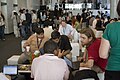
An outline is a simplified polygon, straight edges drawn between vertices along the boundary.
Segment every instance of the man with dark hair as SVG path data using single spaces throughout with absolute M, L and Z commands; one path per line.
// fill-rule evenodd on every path
M 30 46 L 30 52 L 33 53 L 36 51 L 34 50 L 38 50 L 43 47 L 44 43 L 48 40 L 48 38 L 44 36 L 44 30 L 41 28 L 36 28 L 35 30 L 35 34 L 31 35 L 25 43 L 24 46 L 25 49 L 27 47 L 25 46 Z
M 69 74 L 69 72 L 68 67 L 66 63 L 63 59 L 59 58 L 58 57 L 57 55 L 58 53 L 63 54 L 59 52 L 58 45 L 53 41 L 50 40 L 48 41 L 44 44 L 44 50 L 45 54 L 39 57 L 34 59 L 32 63 L 31 70 L 31 78 L 34 78 L 34 80 L 68 80 Z M 62 68 L 61 66 L 62 64 Z
M 59 35 L 61 34 L 57 31 L 53 31 L 51 34 L 51 40 L 57 43 L 59 47 L 60 51 L 64 51 L 64 53 L 59 55 L 58 56 L 58 57 L 62 57 L 68 54 L 69 54 L 72 49 L 69 39 L 66 35 Z
M 36 28 L 35 31 L 36 34 L 40 34 L 43 33 L 44 35 L 44 31 L 43 28 Z
M 37 51 L 38 51 L 42 48 L 43 48 L 44 43 L 48 40 L 48 38 L 44 36 L 44 30 L 41 28 L 36 28 L 35 33 L 36 31 L 36 33 L 32 35 L 28 38 L 29 39 L 25 41 L 27 42 L 25 42 L 23 47 L 25 48 L 25 52 L 23 53 L 19 59 L 18 63 L 23 63 L 27 60 L 29 59 L 29 55 L 31 54 L 27 54 L 28 52 L 32 54 L 36 52 Z M 29 46 L 30 47 L 29 51 L 27 51 L 27 47 Z M 39 51 L 39 53 L 40 53 L 40 52 Z
M 54 54 L 54 50 L 57 50 L 58 48 L 57 42 L 56 44 L 54 41 L 48 41 L 50 42 L 46 42 L 44 45 L 43 50 L 44 48 L 44 53 L 48 53 L 51 54 L 49 53 Z M 58 55 L 56 54 L 55 54 L 56 56 Z

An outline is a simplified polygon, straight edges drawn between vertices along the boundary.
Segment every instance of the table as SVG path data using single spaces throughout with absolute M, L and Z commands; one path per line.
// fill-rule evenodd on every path
M 67 65 L 71 67 L 72 69 L 77 70 L 78 70 L 80 65 L 80 61 L 74 59 L 74 57 L 72 57 L 72 59 L 69 58 L 65 56 L 64 59 L 66 61 Z
M 18 67 L 18 73 L 31 73 L 31 64 L 19 64 Z

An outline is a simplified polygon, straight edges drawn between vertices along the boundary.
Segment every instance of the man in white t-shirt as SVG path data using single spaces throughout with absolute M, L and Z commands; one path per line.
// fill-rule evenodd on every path
M 61 35 L 65 35 L 69 37 L 70 39 L 72 35 L 73 36 L 72 34 L 74 30 L 72 26 L 68 24 L 67 24 L 65 20 L 63 20 L 62 19 L 61 24 L 59 28 L 59 31 Z
M 68 80 L 69 74 L 68 66 L 67 66 L 66 62 L 62 59 L 57 57 L 58 53 L 61 54 L 63 53 L 60 53 L 57 45 L 54 41 L 48 40 L 50 41 L 47 41 L 44 45 L 43 50 L 44 48 L 44 52 L 45 54 L 39 57 L 34 59 L 32 63 L 31 70 L 31 78 L 34 78 L 34 80 Z

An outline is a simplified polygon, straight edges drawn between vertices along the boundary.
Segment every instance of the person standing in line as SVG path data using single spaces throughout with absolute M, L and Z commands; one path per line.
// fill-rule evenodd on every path
M 26 21 L 25 10 L 23 9 L 21 10 L 20 11 L 20 25 L 19 23 L 20 28 L 20 32 L 21 36 L 23 39 L 27 39 L 26 28 Z
M 0 38 L 1 40 L 5 40 L 4 29 L 5 31 L 5 18 L 1 11 L 0 12 Z
M 84 9 L 86 8 L 82 9 L 82 11 L 80 23 L 81 27 L 84 28 L 86 27 L 86 17 L 87 19 L 86 9 Z
M 19 21 L 19 17 L 16 11 L 15 11 L 11 14 L 13 14 L 11 18 L 13 19 L 14 32 L 14 34 L 16 38 L 20 37 L 20 34 L 18 26 Z
M 69 76 L 69 71 L 68 67 L 66 63 L 63 59 L 59 58 L 58 59 L 58 55 L 57 57 L 58 53 L 61 54 L 63 53 L 59 52 L 59 49 L 57 43 L 53 42 L 55 41 L 50 40 L 46 42 L 45 43 L 43 48 L 44 50 L 44 55 L 40 56 L 39 57 L 34 59 L 31 66 L 31 78 L 34 78 L 34 80 L 68 80 Z M 36 65 L 37 63 L 37 67 Z
M 25 12 L 26 20 L 26 33 L 28 38 L 31 34 L 32 34 L 30 30 L 31 22 L 32 22 L 32 18 L 31 14 L 30 14 L 28 9 L 26 9 L 26 14 Z
M 38 28 L 38 23 L 37 19 L 36 10 L 31 10 L 31 14 L 32 24 L 31 23 L 32 32 L 35 33 L 35 29 Z
M 105 80 L 120 80 L 120 32 L 119 34 L 120 28 L 120 21 L 116 21 L 118 22 L 113 22 L 107 25 L 106 30 L 104 32 L 104 34 L 103 34 L 101 43 L 99 53 L 100 57 L 106 59 L 108 58 L 108 61 L 105 73 Z M 120 17 L 120 0 L 119 1 L 117 7 L 117 12 Z

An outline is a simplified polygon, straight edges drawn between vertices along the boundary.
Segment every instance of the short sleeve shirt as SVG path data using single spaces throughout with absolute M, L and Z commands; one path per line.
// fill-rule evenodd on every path
M 100 58 L 99 55 L 99 49 L 101 40 L 97 39 L 87 48 L 88 54 L 88 59 L 93 59 L 94 61 L 94 65 L 98 66 L 99 67 L 104 71 L 106 66 L 107 60 L 105 59 Z
M 109 41 L 111 49 L 110 47 L 109 59 L 108 57 L 108 63 L 106 69 L 109 70 L 114 71 L 118 71 L 119 70 L 120 72 L 120 22 L 114 22 L 109 24 L 108 24 L 106 29 L 103 35 L 103 38 Z
M 72 50 L 72 49 L 69 39 L 66 35 L 61 35 L 60 41 L 58 45 L 59 45 L 59 49 L 67 51 L 65 50 Z
M 68 80 L 69 74 L 69 72 L 68 67 L 66 63 L 63 59 L 59 58 L 58 57 L 51 54 L 45 54 L 39 57 L 34 59 L 32 63 L 31 70 L 31 77 L 35 79 L 33 80 L 65 80 L 63 79 Z

